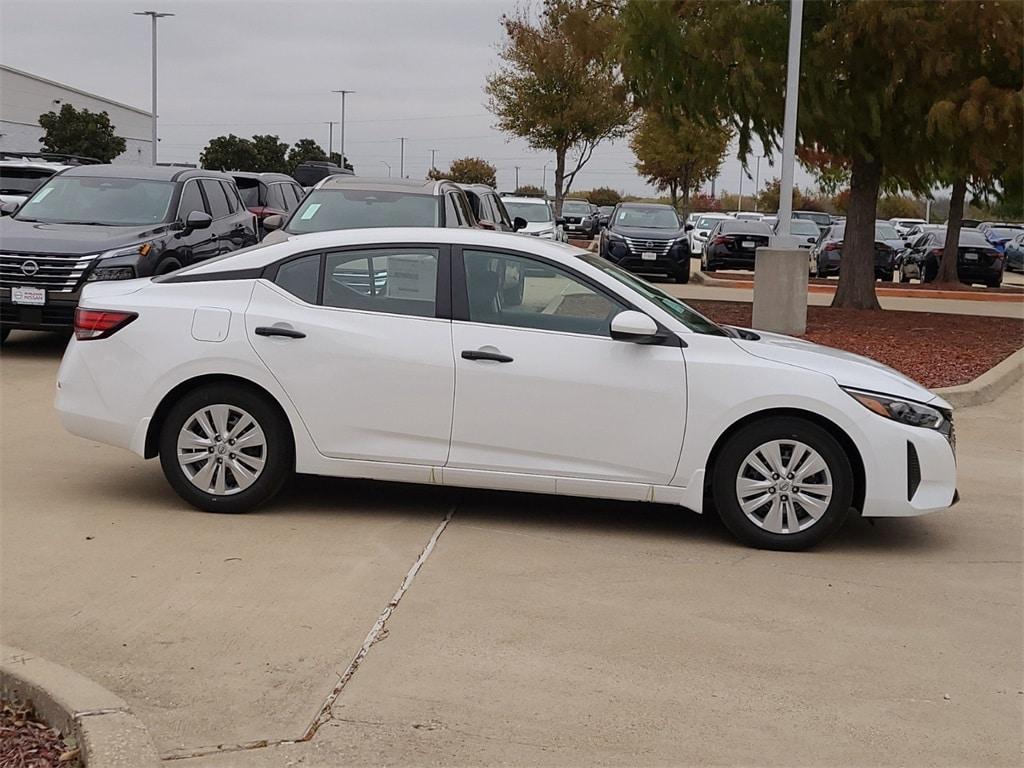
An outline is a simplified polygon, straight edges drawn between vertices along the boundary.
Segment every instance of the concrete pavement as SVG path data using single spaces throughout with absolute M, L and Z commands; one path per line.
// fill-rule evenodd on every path
M 993 403 L 958 413 L 961 504 L 948 512 L 910 520 L 856 521 L 818 551 L 799 554 L 758 552 L 735 545 L 716 522 L 667 507 L 302 478 L 276 504 L 252 516 L 216 516 L 188 510 L 167 488 L 156 464 L 64 434 L 52 413 L 52 386 L 61 345 L 44 336 L 17 334 L 0 363 L 0 638 L 84 673 L 127 700 L 165 756 L 184 766 L 334 766 L 342 764 L 530 764 L 1017 765 L 1021 755 L 1022 681 L 1022 385 Z M 276 745 L 303 735 L 452 505 L 458 508 L 390 618 L 331 708 L 332 716 L 307 743 Z

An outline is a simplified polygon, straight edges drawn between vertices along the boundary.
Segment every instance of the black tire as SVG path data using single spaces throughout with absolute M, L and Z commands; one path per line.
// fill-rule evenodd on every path
M 687 284 L 690 279 L 690 271 L 688 267 L 683 270 L 677 273 L 673 276 L 676 283 L 681 284 Z
M 715 503 L 723 523 L 740 542 L 756 548 L 783 551 L 797 551 L 816 545 L 841 527 L 849 516 L 854 487 L 853 473 L 848 456 L 831 434 L 812 422 L 796 417 L 769 417 L 743 427 L 731 437 L 722 449 L 713 468 L 712 485 Z M 774 440 L 797 440 L 817 452 L 827 467 L 832 480 L 832 497 L 826 509 L 814 523 L 794 533 L 773 533 L 748 518 L 741 508 L 736 489 L 737 479 L 747 457 L 759 447 Z M 798 516 L 807 512 L 801 507 Z M 807 523 L 807 518 L 797 524 Z
M 989 288 L 1000 288 L 1002 282 L 1001 278 L 998 279 L 986 281 L 986 286 Z
M 9 335 L 11 329 L 7 328 L 2 328 L 4 329 L 0 329 L 0 345 L 6 342 Z
M 196 507 L 209 512 L 238 513 L 248 512 L 270 500 L 294 473 L 294 445 L 290 426 L 277 407 L 263 394 L 243 385 L 220 383 L 201 387 L 187 393 L 171 407 L 162 425 L 159 441 L 159 450 L 161 466 L 168 481 L 181 498 Z M 249 487 L 229 495 L 222 495 L 206 492 L 193 483 L 179 464 L 177 457 L 177 444 L 179 433 L 202 407 L 223 404 L 246 411 L 263 431 L 265 446 L 262 456 L 265 462 L 261 471 Z
M 181 268 L 182 265 L 177 258 L 169 257 L 160 261 L 157 266 L 154 275 L 163 275 Z
M 899 283 L 903 284 L 910 282 L 910 278 L 906 276 L 906 275 L 901 269 L 899 272 Z

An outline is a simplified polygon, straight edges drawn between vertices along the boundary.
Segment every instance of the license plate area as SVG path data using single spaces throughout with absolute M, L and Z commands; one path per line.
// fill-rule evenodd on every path
M 965 252 L 964 257 L 965 261 L 970 261 L 974 262 L 978 261 L 979 257 L 978 253 L 972 252 Z
M 741 247 L 745 249 L 753 249 L 756 247 L 756 243 L 753 241 L 741 241 Z
M 648 261 L 652 261 L 656 260 L 657 256 L 654 252 L 642 252 L 641 255 L 642 260 Z
M 45 305 L 46 301 L 46 292 L 44 288 L 26 287 L 11 287 L 11 299 L 13 303 L 22 305 L 39 306 Z

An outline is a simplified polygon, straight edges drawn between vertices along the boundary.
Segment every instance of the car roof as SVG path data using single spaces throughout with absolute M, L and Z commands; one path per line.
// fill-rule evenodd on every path
M 629 202 L 623 202 L 618 204 L 618 207 L 622 208 L 665 209 L 674 211 L 673 206 L 667 204 L 653 203 Z
M 494 188 L 482 183 L 456 183 L 455 185 L 464 190 L 476 191 L 476 192 L 480 193 L 484 192 L 497 194 Z
M 701 212 L 696 214 L 700 218 L 729 219 L 735 218 L 730 214 L 717 212 Z
M 436 195 L 441 193 L 444 188 L 458 186 L 447 180 L 376 179 L 348 175 L 333 175 L 325 178 L 316 184 L 314 189 L 319 190 L 328 189 L 346 189 L 367 190 L 383 192 L 400 192 Z
M 272 182 L 277 181 L 282 181 L 286 182 L 297 183 L 294 178 L 286 174 L 274 172 L 256 172 L 228 171 L 227 173 L 233 177 L 238 178 L 255 179 Z
M 0 160 L 0 168 L 19 168 L 41 170 L 49 170 L 55 173 L 73 166 L 71 166 L 50 161 L 40 160 L 25 159 L 23 160 Z
M 64 171 L 62 176 L 102 178 L 120 178 L 165 181 L 181 181 L 193 178 L 216 178 L 234 183 L 231 174 L 213 170 L 190 168 L 183 168 L 179 166 L 148 166 L 101 164 L 74 166 Z

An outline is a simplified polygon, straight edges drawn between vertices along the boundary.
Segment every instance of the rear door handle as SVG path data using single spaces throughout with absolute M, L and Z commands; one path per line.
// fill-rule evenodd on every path
M 303 332 L 290 328 L 275 326 L 264 326 L 255 328 L 255 334 L 259 336 L 270 337 L 277 336 L 296 339 L 301 339 L 307 337 Z
M 460 353 L 462 358 L 468 360 L 480 361 L 482 360 L 499 362 L 500 363 L 508 363 L 513 361 L 513 357 L 496 352 L 491 352 L 480 350 L 464 350 Z

